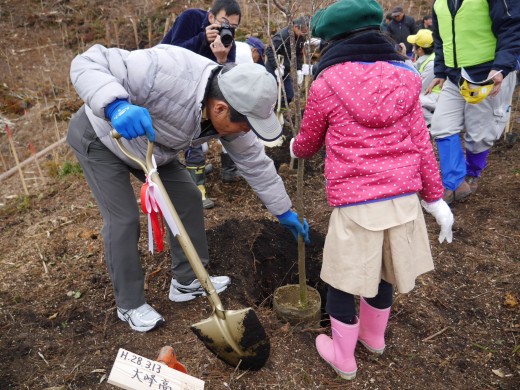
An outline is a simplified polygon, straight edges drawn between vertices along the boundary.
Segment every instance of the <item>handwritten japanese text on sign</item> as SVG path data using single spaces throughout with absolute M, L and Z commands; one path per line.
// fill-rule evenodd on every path
M 156 361 L 151 360 L 121 348 L 120 348 L 108 379 L 108 383 L 124 389 L 133 390 L 143 390 L 147 389 L 166 390 L 204 390 L 204 381 L 173 369 Z

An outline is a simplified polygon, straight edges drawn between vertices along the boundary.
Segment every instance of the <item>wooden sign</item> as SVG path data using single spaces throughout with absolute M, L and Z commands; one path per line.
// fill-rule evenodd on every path
M 120 348 L 109 376 L 108 383 L 124 389 L 133 390 L 155 389 L 160 390 L 200 390 L 204 389 L 204 381 L 181 372 L 156 361 L 151 360 L 121 348 Z

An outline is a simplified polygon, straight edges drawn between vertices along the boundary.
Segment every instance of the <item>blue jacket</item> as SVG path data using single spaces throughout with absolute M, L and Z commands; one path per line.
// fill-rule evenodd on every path
M 517 59 L 520 55 L 520 2 L 517 0 L 488 0 L 493 32 L 497 40 L 497 42 L 494 60 L 471 67 L 465 69 L 473 80 L 482 80 L 486 79 L 491 69 L 502 70 L 504 77 L 516 69 Z M 435 57 L 434 73 L 436 78 L 449 78 L 452 82 L 457 83 L 460 77 L 460 69 L 448 68 L 444 62 L 443 43 L 439 33 L 437 16 L 434 9 L 432 13 L 433 23 L 433 30 Z M 459 8 L 453 9 L 452 2 L 448 1 L 450 10 L 453 16 Z M 463 0 L 461 0 L 459 6 L 462 4 Z
M 210 47 L 206 39 L 205 30 L 210 23 L 208 17 L 208 12 L 200 9 L 188 9 L 180 14 L 176 19 L 172 27 L 164 37 L 161 43 L 179 46 L 185 48 L 202 56 L 217 62 L 217 60 Z M 236 54 L 236 46 L 234 40 L 232 46 L 228 55 L 227 62 L 235 62 Z

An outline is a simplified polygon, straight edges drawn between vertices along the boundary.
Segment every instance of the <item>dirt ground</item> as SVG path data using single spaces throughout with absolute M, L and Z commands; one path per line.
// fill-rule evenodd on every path
M 441 244 L 437 242 L 438 228 L 433 218 L 426 216 L 436 270 L 419 278 L 415 289 L 407 295 L 396 292 L 383 355 L 375 358 L 360 346 L 357 350 L 358 376 L 353 382 L 342 381 L 317 353 L 313 341 L 318 334 L 329 332 L 329 322 L 325 312 L 319 325 L 301 328 L 280 322 L 272 308 L 272 294 L 277 287 L 298 282 L 296 242 L 290 233 L 276 222 L 244 181 L 222 185 L 217 145 L 212 144 L 207 159 L 215 165 L 215 171 L 208 176 L 207 190 L 218 206 L 205 212 L 211 259 L 209 273 L 230 275 L 233 284 L 220 296 L 226 309 L 254 308 L 270 339 L 271 351 L 266 366 L 254 373 L 230 367 L 212 355 L 191 331 L 189 326 L 210 316 L 212 307 L 205 298 L 174 304 L 167 297 L 171 276 L 169 251 L 153 255 L 147 254 L 146 222 L 143 216 L 141 249 L 147 300 L 166 318 L 166 324 L 153 332 L 138 335 L 117 318 L 111 286 L 104 262 L 100 232 L 102 221 L 84 178 L 75 169 L 75 159 L 65 144 L 48 151 L 35 163 L 28 164 L 22 169 L 29 194 L 25 196 L 18 172 L 2 179 L 0 193 L 0 389 L 83 389 L 114 388 L 106 382 L 119 347 L 154 360 L 160 348 L 170 344 L 190 374 L 205 381 L 207 389 L 331 389 L 358 388 L 381 389 L 520 389 L 520 144 L 501 140 L 492 152 L 479 191 L 466 202 L 452 205 L 455 220 L 453 244 Z M 120 1 L 109 6 L 100 1 L 34 1 L 0 1 L 0 152 L 2 168 L 0 176 L 16 165 L 4 127 L 9 124 L 20 162 L 30 157 L 29 142 L 39 151 L 64 138 L 68 119 L 80 103 L 68 81 L 68 67 L 74 54 L 96 41 L 117 40 L 122 47 L 136 48 L 130 17 L 138 21 L 139 31 L 145 31 L 149 20 L 159 38 L 167 15 L 203 2 Z M 326 287 L 319 278 L 322 250 L 331 208 L 327 205 L 324 190 L 322 154 L 305 163 L 305 213 L 310 225 L 311 244 L 306 248 L 307 283 L 319 291 L 324 302 Z M 287 144 L 267 151 L 278 166 L 289 163 Z M 295 199 L 296 175 L 280 170 L 290 196 Z M 513 100 L 513 133 L 518 133 L 518 89 Z M 140 45 L 147 45 L 148 33 L 140 34 Z

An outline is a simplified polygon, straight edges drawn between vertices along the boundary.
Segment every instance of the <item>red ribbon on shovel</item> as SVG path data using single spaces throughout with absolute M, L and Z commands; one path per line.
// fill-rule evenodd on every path
M 163 237 L 165 232 L 164 219 L 162 212 L 153 194 L 153 187 L 154 185 L 147 176 L 146 183 L 141 188 L 140 194 L 142 211 L 147 214 L 148 222 L 149 251 L 153 253 L 153 242 L 154 240 L 159 253 L 164 249 L 164 241 Z
M 165 231 L 164 220 L 167 223 L 174 237 L 180 234 L 179 230 L 169 210 L 167 202 L 161 191 L 151 178 L 153 174 L 158 174 L 156 162 L 152 154 L 152 163 L 153 167 L 146 176 L 146 182 L 142 187 L 140 192 L 141 202 L 141 208 L 148 218 L 148 228 L 149 250 L 153 254 L 153 246 L 154 238 L 159 252 L 164 249 L 164 235 Z

